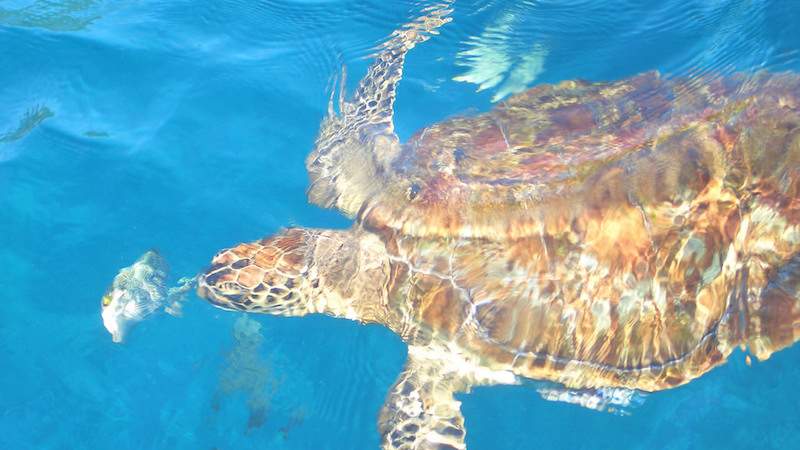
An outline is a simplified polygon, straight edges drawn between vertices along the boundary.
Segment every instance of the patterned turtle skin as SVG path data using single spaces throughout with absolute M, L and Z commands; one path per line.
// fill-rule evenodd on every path
M 425 128 L 402 145 L 392 130 L 392 105 L 406 52 L 448 21 L 449 5 L 435 6 L 390 37 L 351 100 L 342 101 L 323 123 L 315 150 L 308 159 L 311 202 L 338 209 L 356 220 L 351 230 L 288 229 L 270 237 L 221 251 L 199 281 L 198 293 L 221 308 L 289 316 L 319 313 L 387 326 L 409 344 L 409 359 L 381 412 L 379 423 L 383 449 L 465 449 L 463 418 L 453 394 L 481 384 L 513 383 L 522 378 L 545 380 L 576 390 L 618 388 L 656 391 L 682 385 L 723 363 L 736 347 L 746 348 L 760 361 L 800 339 L 800 76 L 791 73 L 667 79 L 653 72 L 614 82 L 569 81 L 535 87 L 476 117 L 457 117 Z

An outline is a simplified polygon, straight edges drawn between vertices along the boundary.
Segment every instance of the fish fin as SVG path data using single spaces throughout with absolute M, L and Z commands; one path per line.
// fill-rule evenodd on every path
M 143 319 L 150 315 L 158 309 L 160 303 L 152 301 L 133 301 L 126 304 L 124 308 L 124 312 L 125 316 L 139 320 Z

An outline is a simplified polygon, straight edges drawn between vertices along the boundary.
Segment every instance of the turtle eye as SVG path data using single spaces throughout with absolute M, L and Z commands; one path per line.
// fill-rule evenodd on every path
M 409 187 L 409 188 L 407 192 L 407 196 L 409 200 L 414 200 L 418 195 L 421 189 L 419 185 L 415 183 Z

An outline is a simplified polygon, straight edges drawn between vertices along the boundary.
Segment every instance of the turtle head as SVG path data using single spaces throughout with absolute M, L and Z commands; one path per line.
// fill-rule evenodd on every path
M 290 316 L 302 315 L 308 312 L 307 293 L 310 284 L 306 278 L 310 266 L 313 249 L 314 233 L 303 229 L 288 229 L 274 236 L 249 243 L 243 243 L 220 252 L 213 258 L 211 267 L 198 279 L 198 295 L 208 300 L 213 304 L 224 309 L 258 312 Z
M 384 247 L 379 238 L 371 233 L 293 228 L 255 242 L 245 243 L 222 251 L 213 258 L 211 267 L 198 280 L 198 294 L 215 305 L 224 309 L 288 316 L 300 316 L 310 313 L 321 313 L 363 321 L 379 321 L 374 316 L 379 313 L 377 305 L 384 305 L 389 260 Z

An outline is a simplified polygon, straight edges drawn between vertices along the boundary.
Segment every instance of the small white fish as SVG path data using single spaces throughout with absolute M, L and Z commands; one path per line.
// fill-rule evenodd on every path
M 105 328 L 111 333 L 113 341 L 117 343 L 122 342 L 131 326 L 147 317 L 160 308 L 168 297 L 166 287 L 167 265 L 164 259 L 154 250 L 149 250 L 132 265 L 121 270 L 115 277 L 111 285 L 102 299 L 101 304 L 102 310 L 101 314 Z

